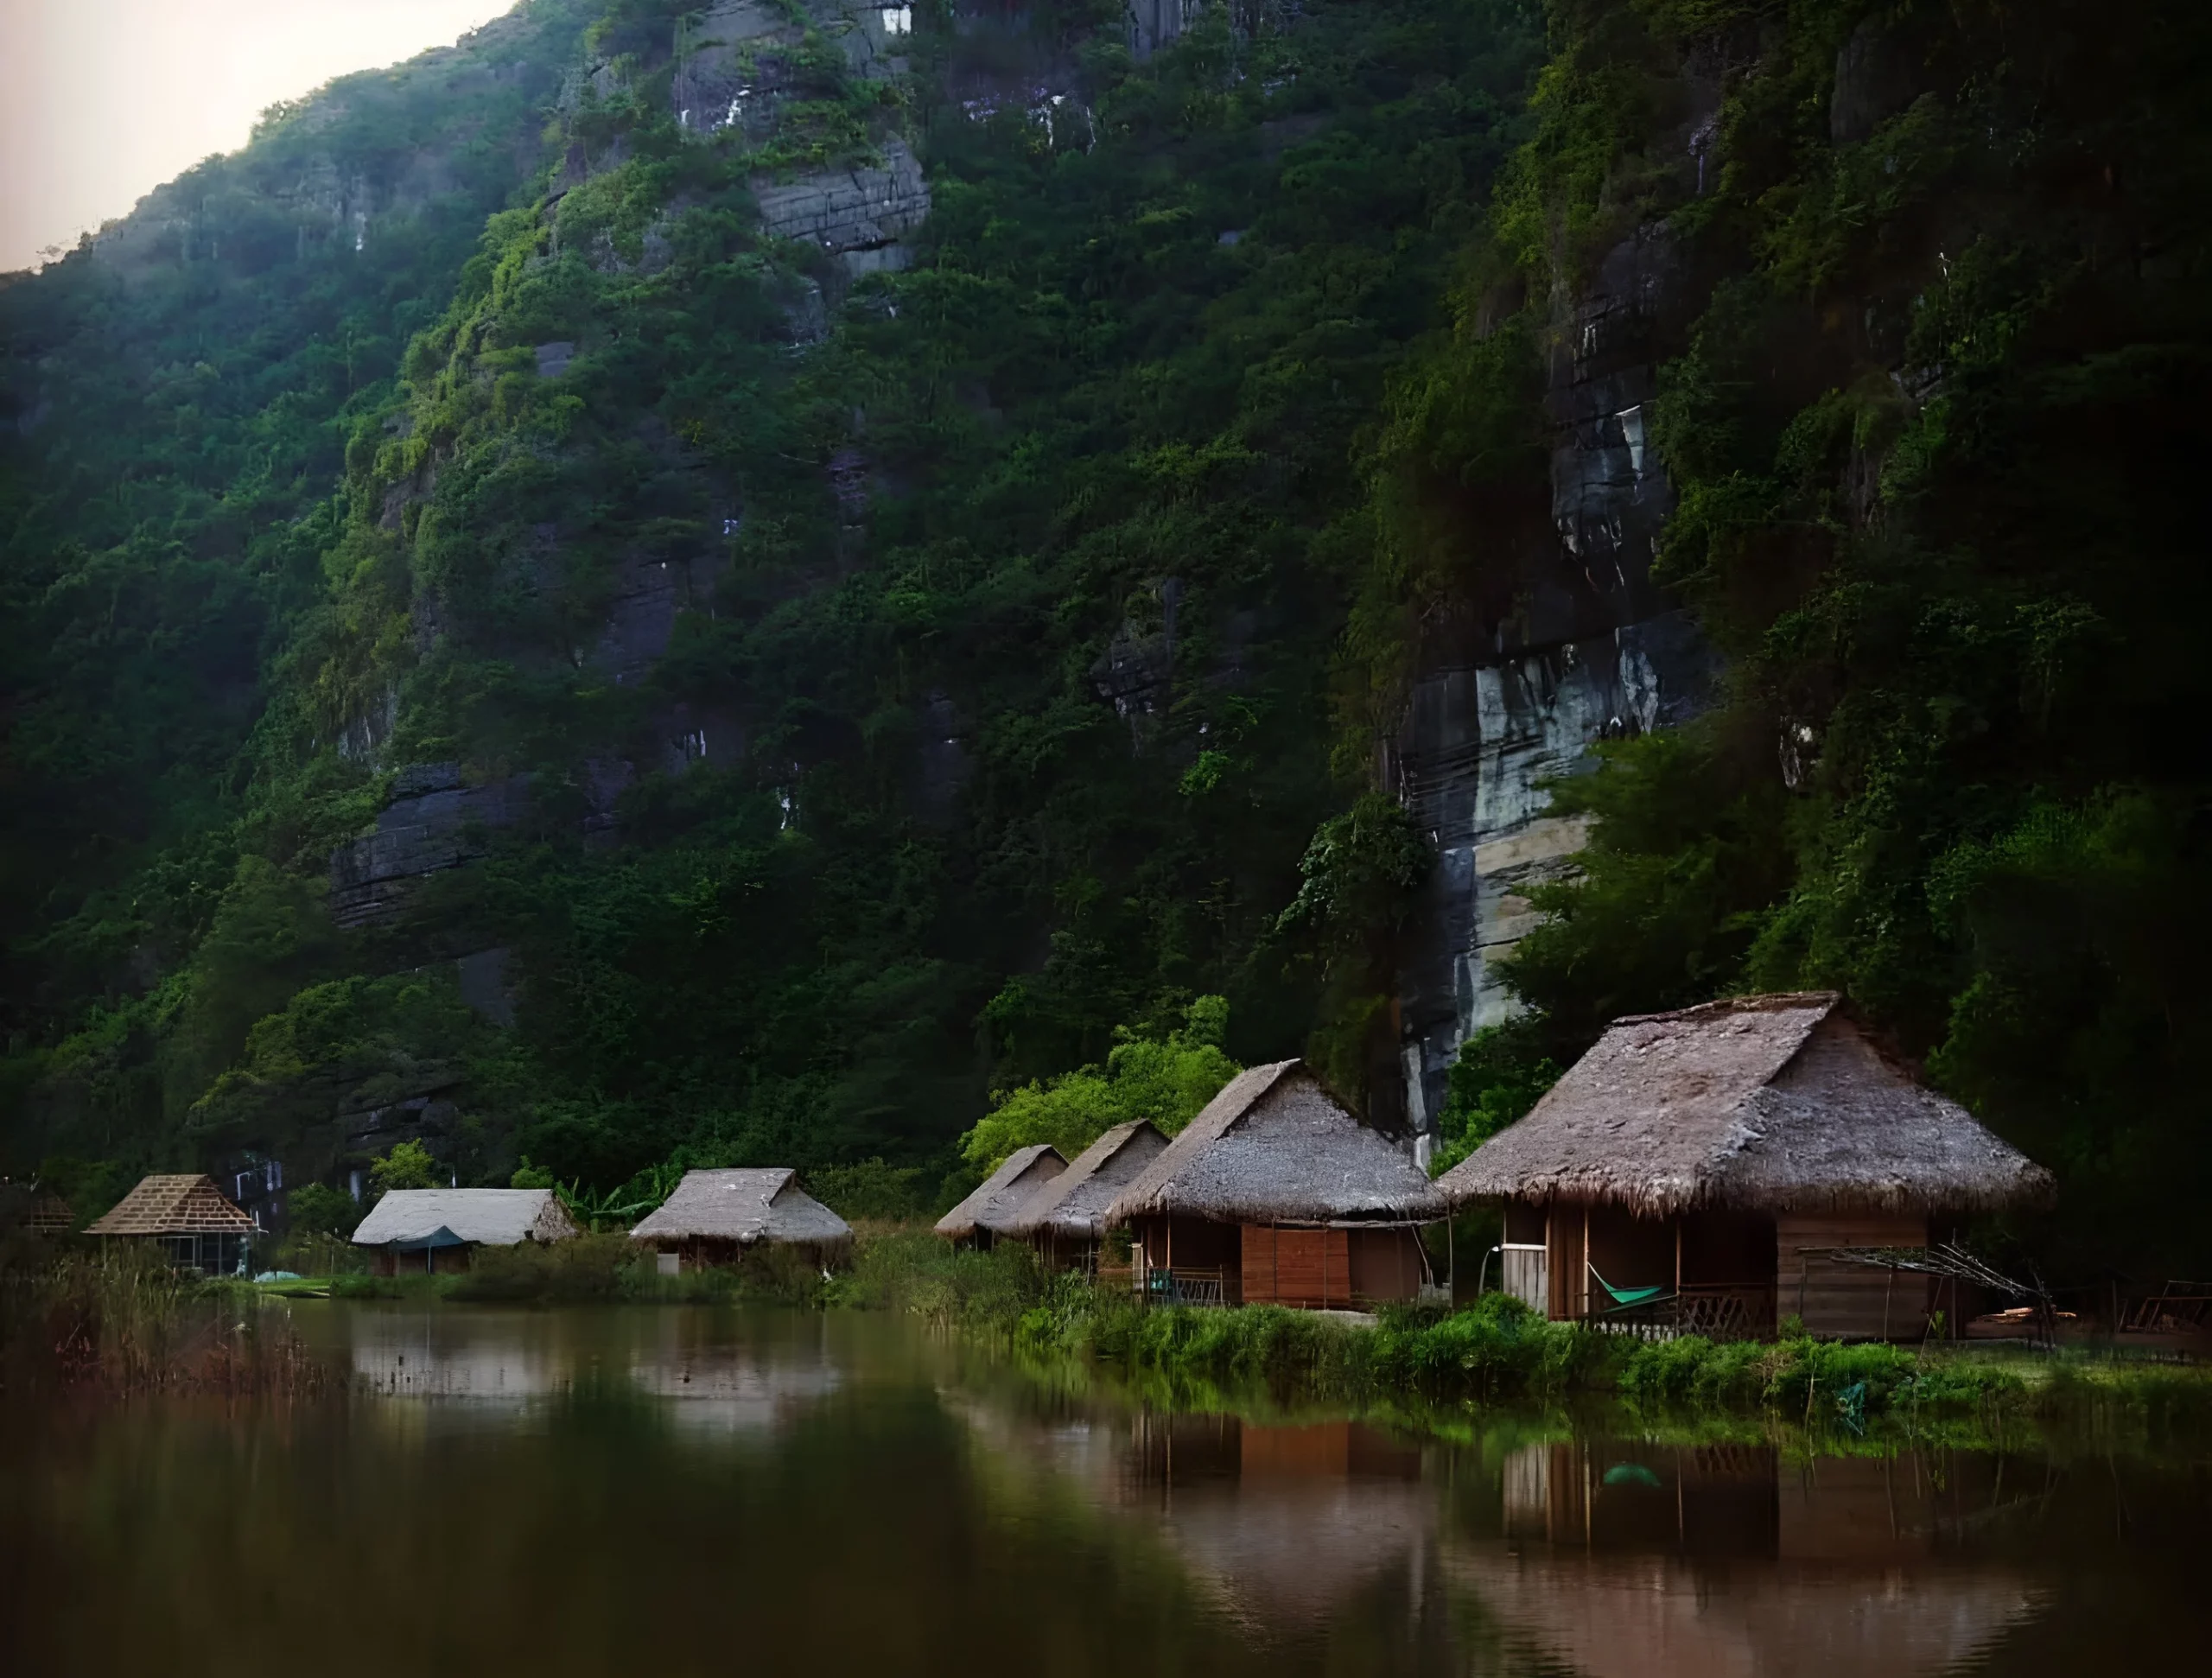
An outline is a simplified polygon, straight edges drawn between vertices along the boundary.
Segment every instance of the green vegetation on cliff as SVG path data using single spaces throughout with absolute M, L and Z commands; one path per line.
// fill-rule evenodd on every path
M 367 1115 L 416 1113 L 442 1166 L 504 1182 L 520 1160 L 606 1191 L 672 1159 L 856 1171 L 887 1206 L 1020 1135 L 1078 1136 L 1140 1100 L 1184 1108 L 1204 1072 L 1298 1052 L 1389 1121 L 1431 853 L 1391 756 L 1423 672 L 1498 656 L 1595 562 L 1562 548 L 1559 397 L 1581 354 L 1578 309 L 1633 252 L 1637 339 L 1656 378 L 1632 446 L 1667 486 L 1655 585 L 1689 606 L 1722 668 L 1713 703 L 1688 727 L 1610 743 L 1554 796 L 1593 836 L 1510 969 L 1530 1019 L 1473 1039 L 1441 1122 L 1453 1149 L 1510 1122 L 1606 1018 L 1749 987 L 1837 986 L 1940 1083 L 2062 1174 L 2060 1224 L 2032 1235 L 2063 1268 L 2202 1266 L 2212 1138 L 2196 1109 L 2212 999 L 2195 955 L 2207 925 L 2195 379 L 2205 358 L 2210 24 L 2179 0 L 2116 10 L 2045 0 L 1335 0 L 1197 7 L 1184 38 L 1139 63 L 1106 0 L 921 7 L 893 75 L 830 1 L 689 13 L 671 0 L 531 0 L 458 48 L 274 111 L 246 152 L 201 166 L 85 251 L 0 288 L 0 871 L 9 1162 L 185 1163 L 268 1153 L 329 1174 Z M 842 179 L 894 219 L 918 156 L 929 217 L 828 251 L 792 206 Z M 725 116 L 692 94 L 716 62 L 744 73 Z

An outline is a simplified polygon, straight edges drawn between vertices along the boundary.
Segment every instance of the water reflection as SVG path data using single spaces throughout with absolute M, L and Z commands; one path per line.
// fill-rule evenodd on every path
M 815 1333 L 771 1332 L 733 1338 L 728 1324 L 707 1313 L 601 1313 L 523 1312 L 449 1313 L 370 1310 L 333 1313 L 320 1325 L 321 1344 L 341 1350 L 359 1392 L 383 1400 L 452 1402 L 470 1410 L 524 1413 L 556 1400 L 617 1402 L 621 1382 L 639 1395 L 665 1402 L 664 1420 L 694 1433 L 769 1433 L 839 1387 L 839 1374 L 817 1319 L 808 1320 Z
M 1501 1476 L 1501 1526 L 1510 1544 L 1455 1546 L 1449 1567 L 1522 1642 L 1585 1674 L 1722 1678 L 1738 1674 L 1905 1675 L 1940 1673 L 1974 1656 L 2035 1611 L 2040 1596 L 2012 1565 L 1936 1559 L 1941 1533 L 1992 1508 L 1992 1459 L 1948 1455 L 1938 1465 L 1917 1452 L 1887 1459 L 1820 1458 L 1785 1465 L 1772 1446 L 1736 1445 L 1672 1449 L 1581 1441 L 1526 1446 L 1506 1457 Z
M 1451 1443 L 1329 1417 L 1278 1422 L 1163 1412 L 1099 1391 L 1058 1392 L 894 1319 L 665 1310 L 511 1313 L 332 1306 L 302 1325 L 359 1377 L 345 1403 L 270 1414 L 171 1405 L 14 1417 L 0 1431 L 0 1662 L 16 1672 L 214 1671 L 279 1662 L 331 1672 L 601 1673 L 647 1656 L 657 1671 L 1109 1674 L 1370 1672 L 1478 1675 L 1929 1675 L 1970 1669 L 2020 1678 L 2202 1663 L 2195 1605 L 2212 1526 L 2212 1474 L 2201 1460 L 2007 1456 L 1955 1450 L 1808 1458 L 1760 1437 L 1676 1446 L 1490 1417 Z

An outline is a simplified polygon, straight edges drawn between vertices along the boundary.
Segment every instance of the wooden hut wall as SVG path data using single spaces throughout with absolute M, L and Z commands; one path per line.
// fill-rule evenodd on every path
M 1686 1285 L 1724 1285 L 1761 1287 L 1777 1270 L 1776 1223 L 1771 1216 L 1721 1209 L 1696 1211 L 1684 1218 L 1682 1237 L 1682 1280 Z
M 1382 1303 L 1416 1300 L 1427 1274 L 1417 1236 L 1409 1229 L 1395 1228 L 1351 1230 L 1351 1259 L 1352 1292 L 1363 1302 Z
M 402 1252 L 391 1243 L 372 1249 L 375 1274 L 383 1276 L 430 1274 L 442 1274 L 466 1273 L 472 1268 L 474 1244 L 429 1249 L 429 1262 L 426 1268 L 424 1250 Z
M 1349 1307 L 1353 1304 L 1354 1284 L 1349 1232 L 1343 1230 L 1281 1229 L 1249 1224 L 1243 1229 L 1242 1242 L 1243 1297 L 1246 1304 L 1271 1303 L 1300 1308 Z
M 1851 1247 L 1923 1247 L 1927 1243 L 1928 1220 L 1924 1214 L 1845 1211 L 1784 1214 L 1777 1220 L 1777 1316 L 1799 1315 L 1812 1335 L 1848 1338 L 1917 1338 L 1925 1329 L 1929 1307 L 1928 1279 L 1914 1274 L 1838 1263 L 1807 1255 L 1808 1250 Z

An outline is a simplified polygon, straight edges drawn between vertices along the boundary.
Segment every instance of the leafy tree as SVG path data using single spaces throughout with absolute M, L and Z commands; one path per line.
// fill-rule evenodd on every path
M 1085 1067 L 1049 1080 L 1033 1081 L 1004 1095 L 962 1141 L 961 1156 L 980 1179 L 1021 1147 L 1049 1143 L 1070 1160 L 1114 1125 L 1146 1118 L 1170 1135 L 1179 1132 L 1241 1069 L 1220 1046 L 1227 1028 L 1227 1003 L 1222 996 L 1198 997 L 1187 1007 L 1182 1025 L 1159 1038 L 1122 1029 L 1103 1066 Z
M 418 1140 L 396 1143 L 388 1152 L 372 1161 L 370 1174 L 372 1185 L 378 1195 L 394 1190 L 417 1190 L 442 1186 L 440 1169 L 424 1145 Z
M 1564 1069 L 1551 1058 L 1548 1024 L 1533 1014 L 1504 1024 L 1484 1027 L 1465 1041 L 1450 1071 L 1448 1098 L 1439 1119 L 1440 1144 L 1431 1160 L 1432 1174 L 1440 1175 L 1461 1161 L 1484 1142 L 1526 1114 L 1561 1075 Z
M 362 1218 L 362 1211 L 348 1192 L 326 1184 L 311 1183 L 292 1192 L 288 1198 L 288 1212 L 291 1228 L 296 1233 L 349 1237 Z M 412 1184 L 391 1186 L 416 1186 Z

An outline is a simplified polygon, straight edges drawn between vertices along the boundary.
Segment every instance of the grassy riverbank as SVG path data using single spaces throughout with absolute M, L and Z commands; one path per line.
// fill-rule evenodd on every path
M 970 1334 L 1004 1340 L 1028 1358 L 1108 1365 L 1173 1402 L 1261 1399 L 1277 1407 L 1314 1402 L 1420 1410 L 1433 1425 L 1440 1410 L 1483 1404 L 1614 1400 L 1649 1416 L 1691 1412 L 1764 1414 L 1839 1430 L 2039 1422 L 2151 1434 L 2212 1432 L 2212 1370 L 1993 1349 L 1834 1344 L 1799 1335 L 1772 1342 L 1644 1341 L 1544 1320 L 1510 1297 L 1492 1293 L 1468 1309 L 1386 1310 L 1371 1327 L 1337 1316 L 1260 1306 L 1232 1310 L 1147 1307 L 1071 1276 L 1046 1277 L 1025 1249 L 960 1254 L 920 1232 L 897 1231 L 861 1243 L 853 1270 L 830 1286 L 830 1303 L 916 1313 Z
M 2021 1423 L 2142 1438 L 2212 1435 L 2212 1370 L 1996 1349 L 1837 1344 L 1798 1336 L 1771 1342 L 1643 1341 L 1547 1321 L 1499 1293 L 1463 1310 L 1391 1309 L 1368 1325 L 1341 1313 L 1147 1307 L 1072 1275 L 1047 1275 L 1026 1248 L 957 1252 L 925 1230 L 881 1225 L 860 1230 L 850 1266 L 829 1277 L 791 1252 L 767 1251 L 730 1268 L 668 1276 L 622 1235 L 598 1233 L 551 1247 L 480 1251 L 470 1271 L 444 1275 L 334 1275 L 324 1283 L 333 1298 L 519 1305 L 695 1303 L 899 1312 L 1012 1351 L 1034 1370 L 1077 1380 L 1093 1371 L 1174 1408 L 1349 1407 L 1445 1429 L 1472 1406 L 1621 1403 L 1644 1418 L 1759 1417 L 1844 1433 L 1966 1427 L 1984 1435 Z M 60 1255 L 0 1273 L 0 1376 L 11 1389 L 48 1382 L 126 1390 L 308 1391 L 318 1379 L 291 1338 L 271 1289 L 178 1276 L 149 1256 L 123 1250 Z

